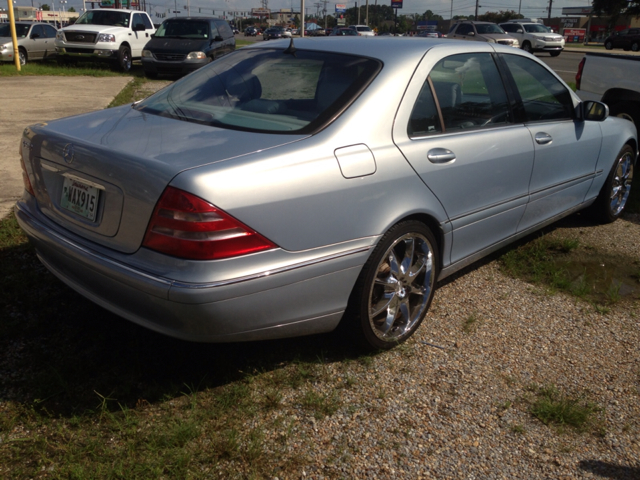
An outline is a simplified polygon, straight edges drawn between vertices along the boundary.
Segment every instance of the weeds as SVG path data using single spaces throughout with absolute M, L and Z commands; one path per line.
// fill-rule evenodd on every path
M 547 425 L 555 425 L 560 427 L 569 426 L 581 432 L 586 430 L 596 425 L 595 415 L 603 410 L 597 405 L 580 397 L 570 397 L 562 393 L 553 385 L 547 385 L 538 387 L 534 386 L 530 388 L 535 392 L 536 398 L 530 406 L 530 413 Z

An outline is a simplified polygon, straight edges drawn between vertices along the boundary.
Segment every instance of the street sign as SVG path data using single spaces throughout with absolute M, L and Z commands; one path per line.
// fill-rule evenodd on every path
M 403 8 L 403 0 L 391 0 L 391 7 L 395 9 L 399 9 Z

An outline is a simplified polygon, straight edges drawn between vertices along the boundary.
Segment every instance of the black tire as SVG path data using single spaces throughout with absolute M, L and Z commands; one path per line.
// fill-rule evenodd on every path
M 607 41 L 605 44 L 605 49 L 610 50 L 614 49 L 613 48 L 612 42 L 611 41 Z
M 561 52 L 559 51 L 551 51 L 550 53 L 551 57 L 555 57 L 559 56 Z
M 23 48 L 19 48 L 19 61 L 20 65 L 26 65 L 28 60 L 28 56 L 26 50 Z
M 150 79 L 157 79 L 158 77 L 158 73 L 156 72 L 149 71 L 145 71 L 145 76 Z
M 368 350 L 389 349 L 407 340 L 417 329 L 426 315 L 432 299 L 439 270 L 439 257 L 436 240 L 431 232 L 423 223 L 416 221 L 405 221 L 394 226 L 381 239 L 363 268 L 350 297 L 346 320 L 351 322 L 352 331 L 360 344 Z
M 633 44 L 632 42 L 631 49 L 632 51 L 637 52 L 640 50 L 640 43 L 638 42 L 634 42 Z
M 633 176 L 635 153 L 631 146 L 625 145 L 618 155 L 606 180 L 596 200 L 592 206 L 592 211 L 596 220 L 602 223 L 612 223 L 620 217 L 626 204 L 630 191 Z
M 531 45 L 529 41 L 524 41 L 521 48 L 525 51 L 529 53 L 532 53 L 532 49 Z
M 132 66 L 132 62 L 131 51 L 129 47 L 125 45 L 121 45 L 118 52 L 118 63 L 119 67 L 122 72 L 127 73 L 131 71 Z

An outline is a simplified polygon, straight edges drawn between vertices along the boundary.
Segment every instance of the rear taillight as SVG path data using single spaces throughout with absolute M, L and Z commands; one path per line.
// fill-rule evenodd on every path
M 581 82 L 584 66 L 586 61 L 586 57 L 583 57 L 579 64 L 578 70 L 575 77 L 576 83 L 576 90 L 580 90 Z
M 22 154 L 22 148 L 20 148 L 20 162 L 22 171 L 23 183 L 25 188 L 31 195 L 35 197 L 35 193 L 30 181 L 29 178 L 25 163 Z
M 185 259 L 208 260 L 228 258 L 276 248 L 277 246 L 242 223 L 200 198 L 173 187 L 167 187 L 155 208 L 142 245 L 159 252 Z

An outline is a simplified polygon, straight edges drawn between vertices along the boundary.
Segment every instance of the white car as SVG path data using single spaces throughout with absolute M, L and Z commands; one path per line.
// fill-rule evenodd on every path
M 565 44 L 563 36 L 552 32 L 548 27 L 542 24 L 531 21 L 520 21 L 510 21 L 499 25 L 503 30 L 513 37 L 517 38 L 522 49 L 528 52 L 549 52 L 551 56 L 558 56 L 563 51 Z
M 375 36 L 375 32 L 369 27 L 365 25 L 351 25 L 348 27 L 357 31 L 359 36 Z

